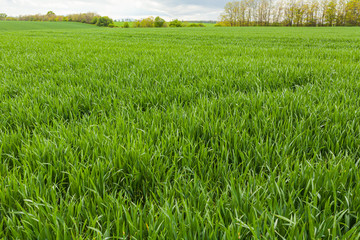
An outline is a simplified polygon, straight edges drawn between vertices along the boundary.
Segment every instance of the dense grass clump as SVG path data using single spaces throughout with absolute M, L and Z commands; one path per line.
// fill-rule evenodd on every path
M 359 109 L 360 89 L 360 32 L 355 28 L 215 28 L 117 29 L 86 28 L 73 30 L 2 31 L 0 39 L 0 238 L 19 239 L 235 239 L 358 239 L 360 235 L 360 160 L 360 113 Z

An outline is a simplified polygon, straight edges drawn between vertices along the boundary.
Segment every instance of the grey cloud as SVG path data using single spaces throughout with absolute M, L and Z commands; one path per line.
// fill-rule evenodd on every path
M 216 20 L 228 0 L 150 0 L 104 0 L 100 1 L 96 0 L 64 0 L 60 1 L 56 0 L 0 0 L 1 11 L 5 12 L 13 16 L 28 14 L 45 13 L 50 10 L 51 10 L 58 14 L 64 14 L 84 12 L 96 12 L 102 15 L 107 15 L 113 18 L 121 19 L 122 18 L 139 18 L 154 15 L 152 16 L 158 15 L 168 19 L 172 19 L 177 18 L 187 20 Z
M 227 1 L 225 0 L 196 0 L 198 1 L 190 0 L 184 0 L 180 1 L 172 0 L 159 0 L 156 2 L 160 2 L 164 4 L 165 5 L 173 6 L 186 5 L 195 5 L 207 7 L 217 7 L 221 8 L 225 5 Z

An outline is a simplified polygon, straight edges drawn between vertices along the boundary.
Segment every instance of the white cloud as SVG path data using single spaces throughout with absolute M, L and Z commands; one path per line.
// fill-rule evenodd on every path
M 61 1 L 57 0 L 0 0 L 0 12 L 5 12 L 9 15 L 15 16 L 28 14 L 45 13 L 50 10 L 54 11 L 57 14 L 65 14 L 85 12 L 96 12 L 102 15 L 107 15 L 115 19 L 130 18 L 140 18 L 150 16 L 161 16 L 168 20 L 176 18 L 186 20 L 217 20 L 225 4 L 228 0 L 183 0 L 179 1 L 171 0 L 103 0 L 77 0 L 73 1 L 69 0 L 65 0 Z

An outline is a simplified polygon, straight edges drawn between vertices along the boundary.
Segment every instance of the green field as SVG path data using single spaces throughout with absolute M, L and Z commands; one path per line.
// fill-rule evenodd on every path
M 0 239 L 257 239 L 360 239 L 360 64 L 360 28 L 278 28 L 272 27 L 216 28 L 111 29 L 71 23 L 0 23 Z
M 124 23 L 125 22 L 114 22 L 115 25 L 119 27 L 123 27 Z M 201 23 L 207 27 L 213 27 L 216 25 L 212 23 Z M 133 22 L 128 22 L 130 27 L 131 27 L 133 26 Z M 188 25 L 192 23 L 187 23 Z M 198 24 L 200 23 L 195 23 Z
M 21 21 L 0 21 L 0 32 L 3 31 L 12 31 L 33 30 L 56 30 L 54 31 L 63 30 L 74 30 L 90 28 L 95 28 L 95 26 L 87 24 L 80 23 L 60 22 L 41 22 Z

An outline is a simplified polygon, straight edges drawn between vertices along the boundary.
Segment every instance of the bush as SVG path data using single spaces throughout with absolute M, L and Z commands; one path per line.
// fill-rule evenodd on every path
M 18 19 L 14 17 L 8 17 L 7 16 L 6 21 L 18 21 Z
M 165 20 L 161 18 L 159 16 L 155 18 L 154 26 L 157 27 L 164 27 L 165 23 Z
M 128 22 L 125 22 L 123 26 L 123 28 L 129 28 L 130 27 Z
M 7 16 L 7 14 L 5 13 L 0 13 L 0 20 L 6 20 Z
M 99 26 L 103 27 L 107 27 L 114 22 L 113 21 L 111 18 L 110 18 L 106 16 L 102 17 L 99 17 L 97 22 L 96 25 Z
M 191 23 L 193 24 L 190 24 L 186 27 L 205 27 L 205 25 L 201 23 L 197 24 L 195 23 Z
M 154 27 L 154 23 L 155 21 L 153 17 L 150 17 L 143 19 L 140 24 L 140 27 Z
M 226 27 L 231 26 L 230 22 L 217 22 L 215 25 L 215 27 Z
M 92 24 L 96 24 L 98 20 L 98 17 L 95 16 L 95 18 L 94 16 L 90 22 Z
M 139 20 L 137 20 L 133 22 L 133 27 L 136 28 L 140 27 L 141 23 Z
M 176 19 L 172 21 L 171 21 L 169 25 L 171 27 L 183 27 L 184 26 L 183 22 L 182 22 L 177 19 Z
M 108 27 L 113 28 L 117 27 L 116 26 L 114 23 L 110 23 L 108 26 Z

